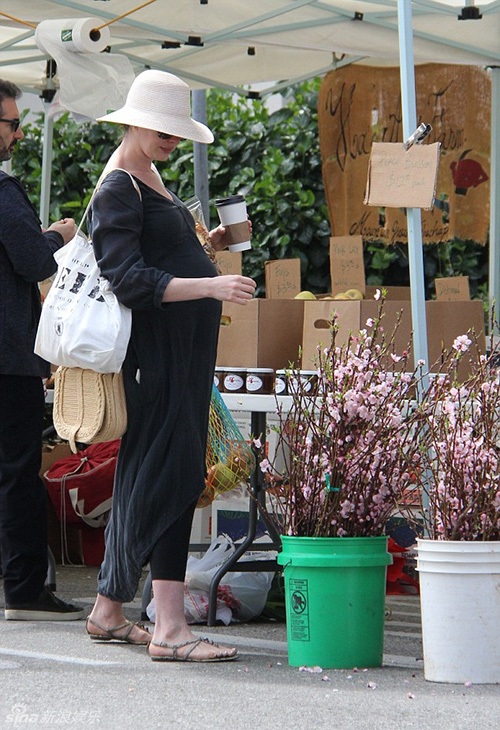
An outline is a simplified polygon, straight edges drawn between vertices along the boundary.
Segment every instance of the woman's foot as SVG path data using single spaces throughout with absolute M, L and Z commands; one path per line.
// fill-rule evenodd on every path
M 238 656 L 237 648 L 220 645 L 206 638 L 198 638 L 192 635 L 192 638 L 177 643 L 173 642 L 166 642 L 152 639 L 148 648 L 148 654 L 153 661 L 206 662 L 217 662 L 235 660 Z
M 134 623 L 128 620 L 123 617 L 112 624 L 88 616 L 86 623 L 86 629 L 89 636 L 92 640 L 101 641 L 117 641 L 137 645 L 148 645 L 151 639 L 150 635 L 146 628 L 140 623 Z

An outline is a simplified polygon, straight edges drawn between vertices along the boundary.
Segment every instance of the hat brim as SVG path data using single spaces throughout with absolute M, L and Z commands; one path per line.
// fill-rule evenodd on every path
M 168 117 L 151 114 L 142 110 L 136 110 L 132 108 L 122 107 L 122 108 L 98 118 L 97 122 L 109 122 L 131 126 L 135 126 L 160 132 L 196 142 L 208 144 L 214 142 L 214 137 L 210 129 L 205 125 L 189 117 L 183 117 L 172 115 Z

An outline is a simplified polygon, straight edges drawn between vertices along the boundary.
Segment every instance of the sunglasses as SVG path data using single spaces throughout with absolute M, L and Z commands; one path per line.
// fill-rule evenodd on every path
M 8 123 L 11 127 L 13 132 L 15 133 L 18 129 L 20 125 L 21 124 L 20 119 L 12 119 L 0 118 L 0 122 Z
M 175 138 L 175 135 L 168 134 L 160 132 L 157 132 L 158 137 L 162 140 L 169 140 Z

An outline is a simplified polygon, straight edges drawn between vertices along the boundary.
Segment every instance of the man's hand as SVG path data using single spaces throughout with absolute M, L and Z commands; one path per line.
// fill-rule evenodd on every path
M 76 227 L 75 220 L 71 218 L 66 218 L 59 221 L 52 223 L 47 230 L 52 230 L 56 231 L 62 235 L 65 244 L 69 242 L 74 236 L 76 232 Z

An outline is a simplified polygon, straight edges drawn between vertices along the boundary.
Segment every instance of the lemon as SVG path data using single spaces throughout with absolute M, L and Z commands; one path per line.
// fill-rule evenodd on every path
M 211 467 L 207 475 L 206 484 L 218 493 L 229 491 L 238 485 L 241 480 L 233 471 L 224 464 L 220 463 L 220 462 Z
M 364 295 L 363 294 L 360 290 L 353 288 L 346 291 L 345 294 L 348 299 L 355 300 L 360 300 L 364 299 Z
M 227 466 L 240 480 L 245 481 L 249 478 L 253 467 L 253 461 L 252 454 L 243 447 L 236 444 L 232 447 L 227 459 L 226 464 Z
M 309 291 L 305 290 L 300 292 L 294 297 L 295 299 L 310 300 L 316 300 L 316 298 L 315 294 Z

